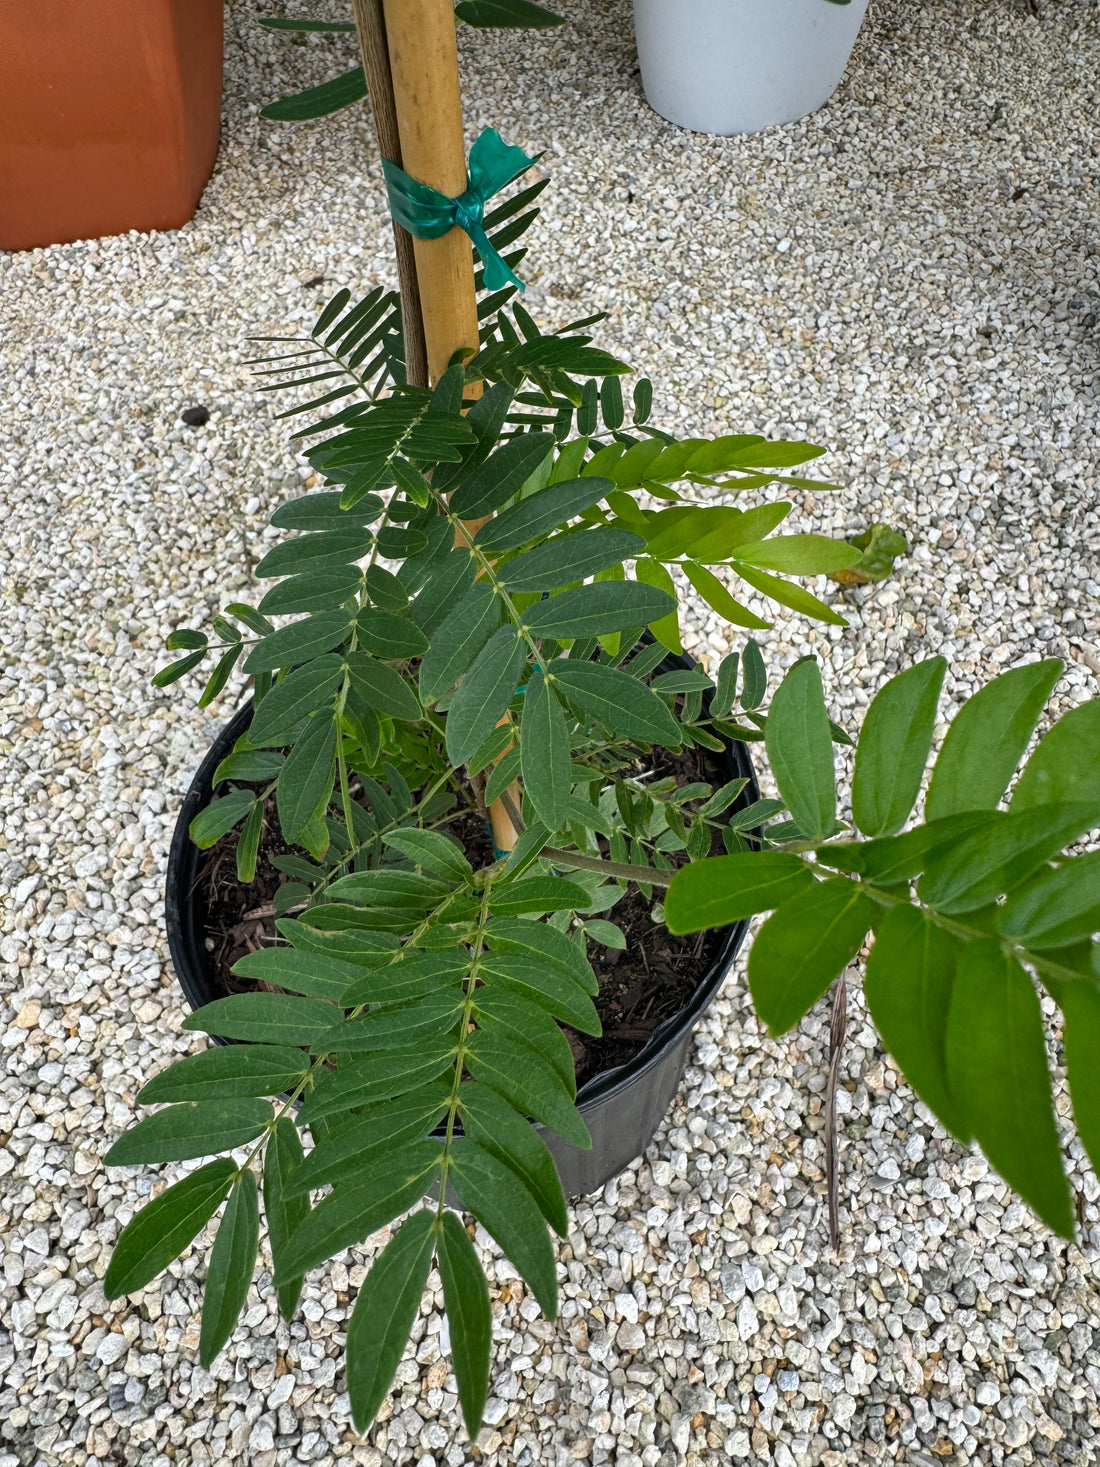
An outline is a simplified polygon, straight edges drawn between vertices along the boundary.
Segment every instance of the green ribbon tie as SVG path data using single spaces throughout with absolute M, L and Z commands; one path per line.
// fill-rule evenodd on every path
M 389 160 L 382 159 L 392 216 L 395 222 L 418 239 L 438 239 L 457 225 L 468 235 L 476 248 L 484 268 L 484 284 L 489 291 L 496 291 L 510 283 L 522 291 L 525 287 L 490 242 L 484 228 L 484 211 L 488 199 L 536 163 L 542 154 L 530 158 L 520 147 L 505 145 L 496 129 L 488 128 L 481 133 L 470 151 L 467 187 L 459 197 L 452 198 L 430 186 L 415 180 Z

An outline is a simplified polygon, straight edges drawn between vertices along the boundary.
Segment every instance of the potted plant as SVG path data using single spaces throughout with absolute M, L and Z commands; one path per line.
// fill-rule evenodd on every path
M 247 1150 L 206 1163 L 159 1196 L 123 1229 L 105 1284 L 112 1298 L 146 1285 L 226 1202 L 210 1263 L 199 1353 L 209 1361 L 232 1332 L 256 1261 L 259 1173 L 281 1302 L 291 1312 L 306 1270 L 392 1222 L 434 1189 L 437 1199 L 400 1226 L 362 1293 L 349 1338 L 349 1383 L 356 1422 L 365 1427 L 386 1395 L 434 1255 L 444 1273 L 466 1423 L 476 1433 L 488 1375 L 487 1286 L 455 1205 L 472 1212 L 499 1241 L 552 1315 L 556 1284 L 547 1226 L 565 1229 L 564 1191 L 593 1190 L 644 1149 L 679 1083 L 693 1026 L 721 982 L 745 926 L 682 943 L 661 927 L 661 895 L 679 863 L 743 848 L 778 804 L 758 798 L 744 746 L 765 728 L 763 662 L 751 641 L 708 676 L 681 656 L 673 566 L 725 617 L 748 629 L 766 625 L 727 588 L 723 576 L 830 623 L 843 619 L 784 574 L 834 571 L 861 559 L 857 549 L 817 534 L 775 534 L 792 508 L 789 497 L 758 500 L 765 485 L 804 486 L 787 472 L 822 452 L 808 443 L 770 443 L 753 434 L 682 440 L 649 426 L 651 385 L 635 384 L 628 429 L 619 360 L 592 345 L 584 323 L 544 335 L 507 286 L 486 301 L 480 350 L 449 368 L 432 391 L 404 384 L 397 300 L 379 290 L 354 303 L 340 291 L 305 340 L 277 344 L 276 377 L 316 382 L 321 395 L 294 412 L 331 409 L 295 435 L 326 485 L 277 508 L 271 523 L 286 534 L 256 566 L 266 593 L 256 606 L 231 602 L 210 629 L 173 632 L 162 687 L 216 656 L 201 702 L 210 704 L 238 666 L 253 678 L 253 698 L 220 738 L 191 790 L 173 849 L 167 904 L 173 958 L 195 1009 L 186 1026 L 232 1042 L 199 1051 L 152 1080 L 142 1100 L 167 1103 L 115 1143 L 108 1162 L 135 1165 Z M 506 248 L 525 225 L 523 190 L 490 225 L 486 249 Z M 485 807 L 502 799 L 519 840 L 509 854 L 493 852 Z M 708 503 L 716 490 L 753 495 L 746 509 Z M 205 940 L 215 927 L 230 940 L 226 955 L 211 955 Z M 218 875 L 197 863 L 197 846 L 213 851 Z M 226 869 L 234 895 L 212 912 Z M 310 1193 L 336 1179 L 328 1200 L 311 1207 Z
M 284 533 L 255 568 L 269 588 L 257 605 L 232 601 L 206 630 L 174 631 L 164 687 L 216 656 L 200 701 L 209 705 L 239 668 L 252 678 L 252 696 L 216 743 L 189 793 L 172 851 L 166 903 L 172 956 L 194 1010 L 185 1025 L 219 1040 L 156 1075 L 139 1098 L 161 1106 L 113 1144 L 107 1162 L 135 1166 L 211 1158 L 160 1193 L 122 1227 L 103 1285 L 111 1299 L 145 1287 L 222 1211 L 210 1255 L 198 1353 L 209 1364 L 236 1327 L 257 1261 L 261 1187 L 280 1309 L 291 1316 L 308 1270 L 387 1228 L 348 1325 L 347 1382 L 355 1425 L 365 1430 L 389 1391 L 433 1264 L 439 1268 L 460 1405 L 471 1436 L 479 1429 L 488 1390 L 491 1318 L 486 1280 L 462 1212 L 482 1223 L 552 1318 L 558 1286 L 549 1230 L 566 1231 L 565 1191 L 598 1185 L 647 1144 L 679 1080 L 693 1024 L 716 990 L 751 915 L 776 908 L 754 948 L 749 977 L 761 1014 L 776 1031 L 793 1024 L 875 932 L 868 982 L 884 1038 L 921 1094 L 959 1137 L 973 1138 L 1055 1229 L 1073 1231 L 1050 1108 L 1035 973 L 1063 1009 L 1077 1126 L 1094 1156 L 1100 1144 L 1097 861 L 1065 850 L 1100 822 L 1100 702 L 1073 709 L 1046 735 L 998 811 L 1061 665 L 1045 662 L 1003 674 L 959 713 L 935 766 L 923 825 L 904 832 L 927 762 L 944 662 L 936 658 L 888 681 L 872 705 L 856 748 L 852 838 L 837 817 L 832 744 L 851 741 L 829 720 L 815 662 L 796 663 L 765 710 L 766 668 L 751 640 L 708 675 L 681 656 L 672 566 L 726 620 L 749 631 L 764 624 L 722 577 L 825 622 L 843 619 L 786 576 L 852 570 L 863 552 L 818 534 L 775 534 L 792 507 L 786 496 L 733 507 L 713 497 L 820 484 L 787 474 L 821 450 L 747 434 L 681 440 L 650 426 L 651 385 L 636 383 L 628 428 L 620 361 L 590 343 L 591 318 L 545 334 L 514 299 L 517 250 L 539 183 L 485 214 L 485 193 L 524 168 L 494 134 L 472 152 L 466 193 L 449 197 L 389 166 L 393 208 L 420 243 L 456 243 L 451 217 L 475 239 L 492 292 L 477 305 L 478 339 L 422 386 L 409 383 L 396 295 L 334 296 L 306 339 L 289 338 L 257 366 L 281 383 L 319 391 L 287 415 L 321 414 L 294 434 L 324 486 L 277 507 L 271 524 Z M 780 798 L 760 799 L 742 745 L 764 742 Z M 436 261 L 419 255 L 422 298 Z
M 122 232 L 177 228 L 191 218 L 216 160 L 220 127 L 224 0 L 105 0 L 91 7 L 62 0 L 0 0 L 0 40 L 5 62 L 5 84 L 0 100 L 0 249 L 15 250 Z
M 401 387 L 394 300 L 376 292 L 353 306 L 341 291 L 290 357 L 295 375 L 350 374 L 350 406 L 299 431 L 328 486 L 279 507 L 272 523 L 288 533 L 256 566 L 269 588 L 257 607 L 232 602 L 207 633 L 176 631 L 162 686 L 218 655 L 202 701 L 210 702 L 240 663 L 255 689 L 193 787 L 173 861 L 191 840 L 233 863 L 242 891 L 233 984 L 183 928 L 196 920 L 194 863 L 172 877 L 173 955 L 201 1005 L 185 1026 L 235 1042 L 198 1051 L 151 1080 L 141 1100 L 164 1105 L 116 1141 L 107 1161 L 133 1165 L 211 1156 L 126 1223 L 104 1284 L 112 1298 L 146 1285 L 225 1207 L 210 1257 L 199 1354 L 208 1362 L 229 1337 L 245 1300 L 258 1248 L 260 1174 L 280 1305 L 291 1314 L 306 1272 L 404 1216 L 367 1275 L 348 1328 L 348 1385 L 356 1425 L 365 1429 L 387 1393 L 434 1259 L 441 1273 L 462 1411 L 475 1434 L 487 1393 L 489 1294 L 459 1206 L 482 1222 L 553 1316 L 557 1284 L 547 1227 L 565 1231 L 562 1173 L 597 1185 L 649 1137 L 681 1072 L 689 1029 L 717 987 L 746 917 L 777 907 L 753 947 L 749 979 L 760 1013 L 777 1033 L 795 1023 L 874 932 L 867 993 L 885 1041 L 923 1098 L 959 1138 L 973 1139 L 1054 1228 L 1071 1233 L 1031 969 L 1062 1005 L 1078 1129 L 1094 1156 L 1100 1142 L 1095 928 L 1100 924 L 1100 855 L 1066 857 L 1065 848 L 1100 822 L 1100 702 L 1072 710 L 1042 740 L 1003 811 L 996 810 L 1061 666 L 1048 661 L 1004 673 L 961 710 L 934 768 L 925 824 L 901 833 L 921 785 L 945 663 L 937 657 L 889 681 L 872 704 L 856 749 L 852 833 L 836 816 L 831 725 L 814 661 L 796 663 L 763 713 L 766 677 L 753 642 L 724 660 L 715 677 L 670 658 L 679 647 L 670 563 L 732 620 L 757 624 L 710 568 L 719 564 L 767 594 L 834 621 L 837 615 L 773 572 L 850 564 L 858 552 L 821 536 L 774 536 L 788 501 L 737 509 L 693 502 L 700 489 L 757 489 L 817 450 L 745 436 L 679 441 L 648 427 L 649 385 L 637 384 L 633 428 L 625 431 L 619 364 L 576 329 L 544 335 L 518 304 L 491 317 L 480 352 L 450 368 L 433 392 Z M 576 1076 L 602 1026 L 593 1002 L 630 927 L 629 962 L 662 927 L 678 934 L 724 927 L 715 946 L 696 950 L 688 1000 L 585 1098 Z M 729 743 L 763 738 L 780 798 L 752 799 L 751 770 L 728 764 Z M 504 797 L 521 838 L 508 856 L 495 855 L 485 833 L 485 800 Z M 568 1170 L 593 1133 L 603 1138 L 597 1173 Z M 365 357 L 390 391 L 360 394 Z M 259 871 L 266 871 L 263 910 L 247 909 Z M 667 507 L 639 505 L 642 484 Z
M 643 87 L 650 106 L 670 121 L 695 131 L 724 135 L 754 132 L 801 118 L 825 105 L 842 79 L 867 9 L 868 0 L 634 0 L 635 28 Z

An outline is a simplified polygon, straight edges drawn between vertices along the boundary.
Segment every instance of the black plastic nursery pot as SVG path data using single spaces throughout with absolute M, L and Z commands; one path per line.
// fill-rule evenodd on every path
M 626 1063 L 593 1076 L 579 1087 L 576 1103 L 592 1137 L 592 1149 L 583 1151 L 541 1127 L 537 1127 L 554 1157 L 566 1196 L 575 1197 L 595 1193 L 646 1150 L 682 1082 L 694 1029 L 715 998 L 742 945 L 749 923 L 742 921 L 724 930 L 719 950 L 710 961 L 689 1001 L 679 1012 L 655 1028 L 642 1049 Z M 212 774 L 250 724 L 253 709 L 249 702 L 226 725 L 203 760 L 187 792 L 173 834 L 166 881 L 165 908 L 168 941 L 173 965 L 189 1006 L 193 1011 L 220 997 L 205 944 L 202 907 L 196 896 L 202 853 L 190 839 L 189 827 L 195 817 L 215 796 Z M 725 779 L 746 778 L 749 782 L 733 808 L 741 808 L 760 797 L 754 771 L 745 744 L 730 744 L 720 757 Z M 666 667 L 694 667 L 694 659 L 669 657 Z

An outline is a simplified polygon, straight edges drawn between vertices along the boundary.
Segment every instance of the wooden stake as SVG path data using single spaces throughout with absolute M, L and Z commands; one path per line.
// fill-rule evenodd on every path
M 454 198 L 464 191 L 467 180 L 453 0 L 382 0 L 401 154 L 401 165 L 410 176 Z M 437 240 L 413 240 L 430 381 L 434 383 L 445 371 L 455 350 L 478 347 L 479 341 L 471 243 L 457 227 Z
M 467 178 L 453 0 L 356 0 L 356 11 L 367 4 L 382 6 L 401 167 L 412 177 L 454 198 L 465 190 Z M 456 228 L 437 240 L 412 239 L 430 383 L 434 383 L 447 368 L 454 353 L 463 348 L 476 350 L 480 342 L 471 244 L 464 232 Z M 489 808 L 493 837 L 499 851 L 511 851 L 519 837 L 500 799 Z M 484 520 L 468 522 L 472 535 Z M 518 806 L 520 794 L 515 787 L 510 793 Z
M 352 0 L 372 115 L 381 156 L 403 167 L 387 44 L 382 0 Z M 401 297 L 407 380 L 412 386 L 428 386 L 428 367 L 412 237 L 394 222 L 393 229 Z

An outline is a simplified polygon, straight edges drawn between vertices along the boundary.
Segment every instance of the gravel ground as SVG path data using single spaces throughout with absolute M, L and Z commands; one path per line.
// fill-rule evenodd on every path
M 196 1361 L 200 1259 L 190 1254 L 137 1300 L 108 1306 L 98 1284 L 118 1228 L 156 1181 L 152 1171 L 103 1173 L 97 1151 L 130 1122 L 142 1080 L 190 1048 L 161 930 L 161 884 L 177 799 L 217 725 L 186 693 L 150 688 L 164 634 L 247 584 L 246 540 L 301 473 L 243 367 L 248 331 L 281 331 L 316 311 L 315 274 L 364 290 L 391 273 L 377 161 L 361 114 L 289 130 L 259 120 L 259 103 L 332 73 L 342 40 L 297 44 L 258 31 L 251 12 L 281 5 L 230 3 L 224 150 L 196 221 L 178 233 L 89 242 L 7 257 L 2 261 L 5 665 L 0 673 L 2 1012 L 8 1068 L 0 1090 L 3 1261 L 0 1464 L 290 1465 L 338 1458 L 364 1464 L 669 1467 L 675 1463 L 1094 1463 L 1100 1415 L 1100 1189 L 1075 1142 L 1066 1144 L 1083 1227 L 1077 1247 L 1052 1241 L 980 1160 L 948 1140 L 879 1052 L 857 996 L 841 1084 L 844 1247 L 827 1247 L 820 1140 L 827 1020 L 820 1010 L 781 1043 L 760 1032 L 736 975 L 701 1027 L 683 1091 L 646 1159 L 575 1211 L 562 1259 L 563 1318 L 551 1327 L 502 1261 L 495 1269 L 499 1337 L 488 1423 L 476 1452 L 460 1438 L 439 1313 L 423 1314 L 389 1414 L 364 1443 L 351 1432 L 340 1364 L 349 1296 L 363 1277 L 365 1253 L 353 1252 L 307 1286 L 303 1310 L 289 1330 L 256 1295 L 229 1350 L 208 1373 Z M 864 706 L 879 676 L 933 650 L 950 656 L 949 699 L 960 702 L 992 668 L 1056 652 L 1067 659 L 1061 707 L 1096 694 L 1098 320 L 1100 295 L 1089 225 L 1100 174 L 1100 14 L 1093 0 L 1045 0 L 1039 19 L 1019 0 L 876 0 L 845 84 L 818 117 L 753 139 L 705 139 L 664 124 L 641 101 L 625 0 L 562 0 L 571 27 L 533 39 L 464 35 L 469 130 L 496 123 L 508 141 L 544 148 L 555 180 L 532 245 L 529 305 L 551 323 L 606 308 L 603 342 L 650 370 L 667 426 L 808 436 L 832 450 L 823 465 L 849 492 L 799 506 L 802 523 L 852 531 L 882 519 L 904 528 L 914 547 L 893 581 L 851 598 L 851 627 L 825 633 L 784 617 L 767 640 L 774 666 L 812 649 L 822 657 L 837 717 Z M 691 607 L 693 645 L 706 654 L 725 646 L 716 628 Z M 198 402 L 212 409 L 208 427 L 185 428 L 179 411 Z M 339 17 L 337 0 L 309 0 L 291 11 Z

